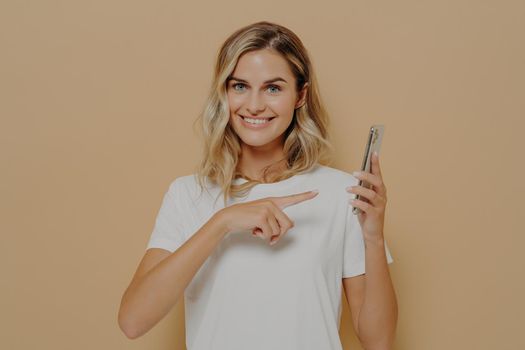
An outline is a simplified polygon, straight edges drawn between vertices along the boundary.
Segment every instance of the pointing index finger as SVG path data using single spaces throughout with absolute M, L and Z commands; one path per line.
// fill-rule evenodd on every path
M 313 191 L 309 191 L 301 193 L 284 196 L 278 197 L 274 197 L 273 200 L 276 205 L 280 208 L 282 209 L 295 204 L 314 198 L 320 192 L 316 190 Z

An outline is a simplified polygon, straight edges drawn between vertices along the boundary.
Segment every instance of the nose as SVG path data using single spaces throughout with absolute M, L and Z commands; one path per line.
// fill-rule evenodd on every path
M 258 92 L 254 91 L 250 96 L 248 102 L 246 106 L 248 112 L 252 115 L 256 115 L 264 111 L 265 110 L 265 106 L 264 99 L 260 98 Z

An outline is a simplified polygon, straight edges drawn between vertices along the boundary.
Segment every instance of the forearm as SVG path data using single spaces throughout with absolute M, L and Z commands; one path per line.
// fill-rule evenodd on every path
M 384 241 L 382 238 L 381 240 L 365 241 L 365 262 L 366 270 L 365 279 L 366 283 L 364 300 L 359 313 L 358 324 L 358 330 L 359 338 L 363 346 L 367 350 L 387 350 L 391 349 L 394 339 L 398 313 L 396 296 L 391 279 L 387 262 Z
M 225 236 L 226 232 L 221 221 L 214 215 L 194 234 L 174 252 L 129 286 L 124 295 L 121 310 L 122 316 L 133 338 L 143 335 L 164 317 L 183 295 L 184 291 L 199 269 Z

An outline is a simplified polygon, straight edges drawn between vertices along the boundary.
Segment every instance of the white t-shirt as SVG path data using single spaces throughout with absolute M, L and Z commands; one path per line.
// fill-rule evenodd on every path
M 247 196 L 227 204 L 250 201 L 270 196 L 281 196 L 319 189 L 319 194 L 313 198 L 282 209 L 295 224 L 274 246 L 251 234 L 251 230 L 228 233 L 198 271 L 184 292 L 185 301 L 186 345 L 188 350 L 320 350 L 341 350 L 339 329 L 342 306 L 342 278 L 355 276 L 365 273 L 365 250 L 362 232 L 357 216 L 353 214 L 348 199 L 354 197 L 344 189 L 359 182 L 355 177 L 343 171 L 319 164 L 314 170 L 274 183 L 256 185 Z M 196 179 L 196 174 L 176 177 L 165 194 L 147 248 L 161 248 L 173 252 L 203 225 L 215 212 L 224 207 L 218 186 L 209 187 L 210 195 L 204 190 L 201 195 Z M 392 263 L 393 259 L 385 242 L 387 262 Z M 246 182 L 239 178 L 234 183 Z

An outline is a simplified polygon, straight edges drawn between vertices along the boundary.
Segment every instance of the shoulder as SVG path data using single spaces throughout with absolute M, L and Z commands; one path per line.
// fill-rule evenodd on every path
M 358 183 L 358 179 L 346 171 L 325 165 L 318 165 L 315 170 L 301 184 L 301 190 L 307 191 L 315 189 L 319 190 L 319 194 L 316 198 L 316 202 L 319 202 L 320 209 L 325 213 L 330 216 L 337 214 L 339 218 L 345 216 L 348 210 L 349 205 L 348 200 L 352 194 L 345 189 L 349 186 L 352 186 Z
M 181 175 L 173 178 L 169 184 L 167 192 L 171 195 L 177 198 L 188 195 L 191 188 L 194 187 L 194 182 L 193 175 Z
M 343 170 L 332 167 L 325 165 L 319 165 L 315 171 L 314 174 L 319 180 L 326 181 L 333 184 L 348 183 L 347 186 L 353 184 L 357 184 L 359 180 L 351 174 Z
M 192 176 L 190 175 L 181 175 L 183 176 L 178 176 L 172 179 L 169 185 L 168 191 L 174 194 L 180 192 L 181 188 L 183 188 L 187 186 L 189 181 L 188 177 Z
M 211 194 L 215 194 L 217 191 L 217 185 L 210 185 L 210 184 L 207 178 L 204 178 L 203 183 L 203 188 L 199 182 L 197 174 L 193 173 L 194 174 L 187 174 L 176 177 L 170 183 L 168 191 L 173 195 L 183 199 L 190 199 L 194 201 L 201 198 L 203 193 Z M 205 196 L 204 198 L 208 199 L 210 196 Z
M 317 189 L 325 195 L 319 197 L 331 203 L 340 203 L 346 205 L 348 200 L 349 192 L 346 191 L 346 187 L 358 184 L 359 180 L 348 172 L 326 165 L 318 165 L 308 178 L 303 185 L 305 188 L 312 189 Z

